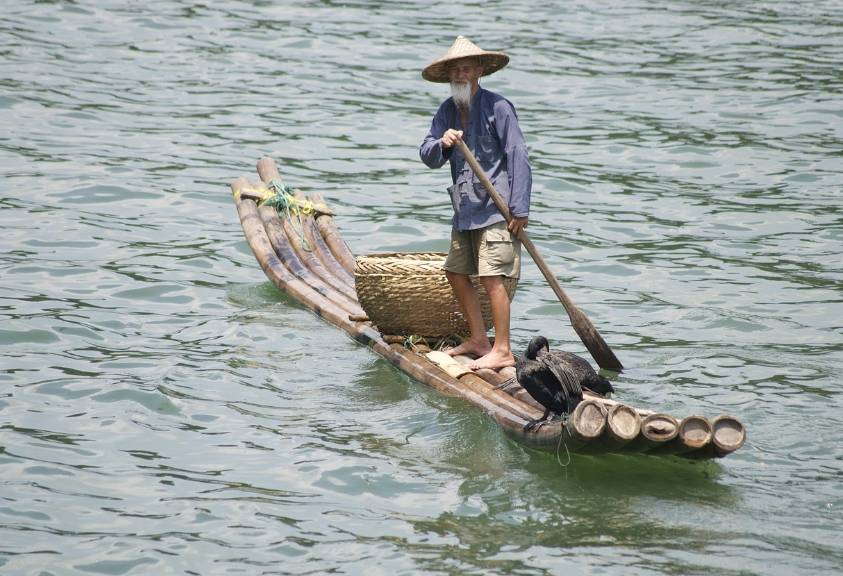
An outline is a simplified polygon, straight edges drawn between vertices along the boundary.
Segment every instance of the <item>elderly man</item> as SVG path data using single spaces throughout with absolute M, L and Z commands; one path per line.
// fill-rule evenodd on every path
M 503 97 L 480 87 L 479 78 L 503 68 L 510 59 L 503 53 L 485 51 L 460 35 L 445 55 L 428 65 L 421 74 L 425 79 L 434 82 L 451 82 L 451 96 L 441 104 L 433 119 L 430 130 L 420 147 L 420 157 L 428 167 L 437 168 L 449 161 L 453 185 L 449 189 L 454 212 L 450 249 L 444 268 L 465 315 L 470 329 L 469 339 L 449 351 L 450 355 L 473 354 L 479 358 L 469 367 L 497 369 L 514 364 L 510 343 L 510 302 L 503 283 L 503 277 L 518 278 L 520 271 L 520 244 L 516 235 L 527 226 L 532 179 L 525 143 L 513 105 Z M 512 219 L 509 226 L 455 144 L 464 141 L 510 209 Z M 495 334 L 494 347 L 487 337 L 478 297 L 469 276 L 477 274 L 489 297 Z

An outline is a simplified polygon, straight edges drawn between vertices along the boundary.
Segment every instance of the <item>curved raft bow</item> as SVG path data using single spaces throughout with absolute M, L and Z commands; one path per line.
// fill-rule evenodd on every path
M 723 415 L 712 420 L 699 416 L 688 416 L 680 421 L 669 415 L 636 408 L 583 391 L 583 398 L 565 421 L 549 421 L 541 427 L 525 430 L 527 424 L 540 418 L 545 410 L 515 380 L 514 368 L 472 371 L 465 366 L 473 359 L 432 351 L 425 345 L 417 345 L 405 335 L 383 335 L 367 320 L 354 288 L 354 257 L 339 233 L 331 213 L 317 195 L 307 198 L 300 192 L 283 185 L 274 160 L 265 157 L 258 162 L 258 172 L 263 184 L 240 178 L 231 184 L 241 224 L 252 251 L 267 276 L 275 285 L 328 322 L 340 328 L 413 378 L 445 394 L 460 397 L 479 407 L 511 435 L 530 445 L 555 449 L 562 440 L 571 452 L 645 452 L 649 454 L 675 454 L 691 458 L 723 457 L 743 446 L 746 430 L 736 418 Z M 267 202 L 272 197 L 283 193 L 285 198 Z

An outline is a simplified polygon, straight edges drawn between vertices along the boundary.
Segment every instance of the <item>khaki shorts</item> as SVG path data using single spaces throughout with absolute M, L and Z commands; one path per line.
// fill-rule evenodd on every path
M 499 222 L 480 229 L 461 231 L 452 228 L 450 249 L 443 268 L 447 271 L 464 275 L 495 276 L 500 275 L 515 278 L 520 276 L 520 261 L 521 243 L 508 231 L 506 222 Z

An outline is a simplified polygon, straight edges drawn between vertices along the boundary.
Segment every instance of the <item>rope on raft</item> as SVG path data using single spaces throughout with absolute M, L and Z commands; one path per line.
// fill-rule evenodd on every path
M 275 179 L 268 182 L 267 187 L 238 189 L 234 194 L 235 200 L 243 197 L 255 200 L 258 206 L 267 206 L 274 207 L 280 218 L 286 218 L 291 222 L 302 247 L 307 253 L 312 251 L 304 232 L 304 218 L 321 214 L 334 215 L 324 204 L 317 204 L 306 198 L 297 198 L 293 189 L 279 180 Z
M 233 193 L 234 199 L 247 198 L 257 201 L 258 206 L 273 206 L 281 217 L 288 215 L 301 216 L 311 216 L 324 214 L 333 216 L 335 214 L 323 203 L 317 203 L 305 198 L 297 198 L 293 188 L 277 179 L 269 182 L 266 187 L 252 188 L 242 188 Z

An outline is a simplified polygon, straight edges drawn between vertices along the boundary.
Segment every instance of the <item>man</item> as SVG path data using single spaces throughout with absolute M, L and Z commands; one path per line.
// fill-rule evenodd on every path
M 470 329 L 469 339 L 449 351 L 450 355 L 473 354 L 479 358 L 469 367 L 497 369 L 515 364 L 510 345 L 510 302 L 503 283 L 504 276 L 518 278 L 520 271 L 520 243 L 516 237 L 528 222 L 531 187 L 531 172 L 524 140 L 513 105 L 503 97 L 480 87 L 479 78 L 503 68 L 510 59 L 505 53 L 485 51 L 460 35 L 445 55 L 428 65 L 421 74 L 425 79 L 434 82 L 450 82 L 452 96 L 443 102 L 434 116 L 430 130 L 420 147 L 420 157 L 428 167 L 437 168 L 449 161 L 453 185 L 449 189 L 454 212 L 450 250 L 444 266 L 447 277 L 461 305 Z M 465 142 L 509 208 L 513 218 L 508 225 L 481 183 L 465 160 L 457 145 L 460 140 Z M 494 347 L 487 337 L 478 297 L 468 277 L 474 274 L 478 276 L 489 297 L 495 334 Z

